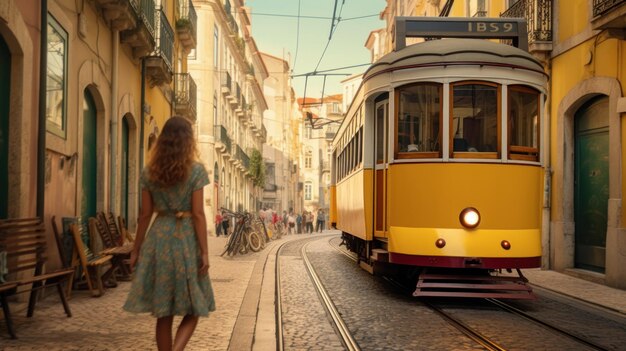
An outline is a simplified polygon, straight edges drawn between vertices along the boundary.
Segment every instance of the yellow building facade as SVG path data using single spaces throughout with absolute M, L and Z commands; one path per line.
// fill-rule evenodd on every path
M 55 0 L 29 1 L 5 0 L 0 3 L 0 53 L 3 83 L 0 93 L 3 108 L 0 112 L 0 193 L 3 205 L 0 209 L 0 218 L 41 216 L 50 228 L 52 215 L 61 229 L 63 217 L 92 217 L 98 212 L 108 212 L 125 217 L 132 230 L 135 225 L 139 209 L 139 177 L 150 148 L 166 120 L 173 114 L 179 114 L 196 123 L 195 100 L 195 84 L 187 72 L 187 56 L 195 47 L 195 11 L 191 0 L 95 0 L 91 1 Z M 50 244 L 49 257 L 58 257 L 58 251 Z M 49 230 L 49 242 L 54 241 Z

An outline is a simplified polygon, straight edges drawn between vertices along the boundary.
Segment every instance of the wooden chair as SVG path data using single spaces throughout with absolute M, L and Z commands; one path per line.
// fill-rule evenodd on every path
M 64 268 L 48 272 L 44 271 L 46 261 L 47 243 L 45 226 L 41 218 L 16 218 L 0 220 L 0 248 L 8 274 L 2 276 L 0 280 L 0 299 L 8 331 L 12 338 L 17 338 L 12 323 L 7 297 L 22 292 L 30 292 L 27 317 L 33 316 L 39 290 L 49 286 L 56 286 L 67 317 L 71 317 L 71 313 L 62 284 L 67 282 L 73 273 L 73 269 Z M 17 289 L 23 286 L 29 287 L 23 290 Z
M 118 220 L 120 231 L 121 234 L 124 239 L 125 240 L 129 242 L 134 242 L 134 238 L 132 234 L 128 231 L 128 228 L 125 220 L 122 216 L 118 216 L 117 218 Z
M 75 275 L 78 267 L 78 259 L 74 257 L 73 252 L 73 237 L 69 246 L 65 244 L 66 238 L 63 237 L 63 233 L 59 230 L 57 225 L 56 216 L 53 215 L 51 218 L 51 222 L 54 236 L 56 241 L 60 259 L 63 268 L 72 269 L 74 270 L 74 273 L 69 277 L 67 286 L 66 287 L 66 294 L 67 298 L 70 298 Z
M 117 245 L 118 241 L 110 231 L 106 221 L 104 213 L 98 213 L 96 218 L 90 218 L 89 221 L 90 230 L 98 234 L 102 241 L 103 245 L 103 249 L 99 254 L 112 256 L 111 263 L 111 274 L 119 274 L 119 278 L 122 280 L 131 280 L 131 268 L 125 263 L 130 259 L 130 255 L 133 249 L 133 244 Z
M 78 257 L 82 271 L 81 276 L 85 277 L 86 284 L 94 297 L 98 297 L 104 294 L 104 281 L 108 280 L 112 270 L 106 270 L 107 274 L 102 274 L 102 267 L 110 263 L 112 256 L 108 255 L 95 255 L 87 245 L 83 241 L 85 230 L 83 223 L 79 220 L 69 225 L 74 241 L 74 254 Z

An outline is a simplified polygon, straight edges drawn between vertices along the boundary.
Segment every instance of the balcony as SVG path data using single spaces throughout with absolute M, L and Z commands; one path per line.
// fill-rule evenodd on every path
M 192 49 L 196 48 L 197 42 L 197 16 L 196 11 L 191 0 L 178 0 L 176 19 L 176 30 L 181 43 L 186 53 L 189 53 Z
M 221 83 L 220 81 L 221 88 L 221 92 L 225 95 L 230 95 L 232 88 L 232 80 L 230 75 L 229 72 L 223 71 L 225 72 L 221 72 Z
M 626 29 L 626 0 L 593 0 L 593 18 L 591 22 L 593 29 Z
M 170 84 L 172 81 L 172 70 L 174 35 L 173 30 L 164 12 L 159 7 L 158 12 L 159 14 L 156 18 L 155 26 L 156 32 L 156 46 L 154 51 L 147 57 L 145 62 L 146 66 L 146 72 L 153 86 L 165 84 Z
M 195 121 L 197 116 L 197 89 L 196 84 L 192 77 L 189 73 L 179 73 L 175 75 L 175 113 L 184 116 L 193 121 Z
M 250 160 L 249 157 L 243 150 L 239 145 L 237 145 L 236 150 L 236 157 L 241 163 L 242 170 L 246 173 L 249 168 L 250 164 Z
M 241 94 L 241 90 L 239 84 L 240 83 L 235 82 L 233 87 L 234 89 L 235 90 L 231 90 L 230 94 L 228 97 L 229 100 L 231 105 L 236 105 L 239 103 Z
M 529 51 L 532 54 L 536 54 L 540 55 L 549 53 L 552 49 L 552 0 L 519 0 L 506 11 L 499 15 L 503 18 L 526 18 L 527 24 Z
M 231 140 L 228 135 L 225 127 L 221 125 L 215 125 L 215 145 L 218 150 L 223 153 L 230 153 L 231 151 L 232 144 Z
M 130 46 L 135 60 L 147 55 L 155 49 L 155 5 L 154 0 L 97 0 L 96 3 L 102 8 L 104 17 L 111 22 L 112 28 L 116 29 L 121 31 L 121 42 Z

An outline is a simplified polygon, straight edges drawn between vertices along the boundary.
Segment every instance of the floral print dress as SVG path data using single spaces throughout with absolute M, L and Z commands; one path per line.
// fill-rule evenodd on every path
M 151 193 L 154 211 L 158 214 L 148 230 L 141 248 L 132 285 L 124 309 L 130 312 L 150 312 L 156 317 L 193 315 L 198 316 L 206 316 L 215 309 L 215 302 L 210 280 L 208 275 L 198 276 L 198 269 L 201 262 L 200 251 L 191 216 L 176 216 L 177 212 L 190 214 L 192 193 L 208 184 L 208 175 L 203 165 L 195 162 L 187 180 L 169 188 L 160 188 L 149 182 L 146 168 L 142 173 L 140 185 Z

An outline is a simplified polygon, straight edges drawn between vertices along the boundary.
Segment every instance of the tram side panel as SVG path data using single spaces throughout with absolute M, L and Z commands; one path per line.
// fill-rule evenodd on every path
M 540 266 L 541 250 L 541 215 L 543 179 L 542 167 L 523 165 L 467 163 L 448 164 L 396 164 L 389 167 L 388 188 L 389 201 L 388 216 L 390 262 L 423 266 L 455 267 L 464 268 L 469 260 L 478 268 L 527 268 Z M 480 213 L 481 219 L 477 229 L 467 229 L 460 224 L 459 213 L 466 207 L 475 207 Z M 437 247 L 438 239 L 445 240 L 445 246 Z M 510 243 L 510 248 L 503 247 L 503 241 Z
M 350 234 L 364 240 L 372 240 L 372 215 L 373 211 L 372 190 L 372 169 L 360 169 L 339 182 L 336 186 L 336 216 L 337 229 Z

